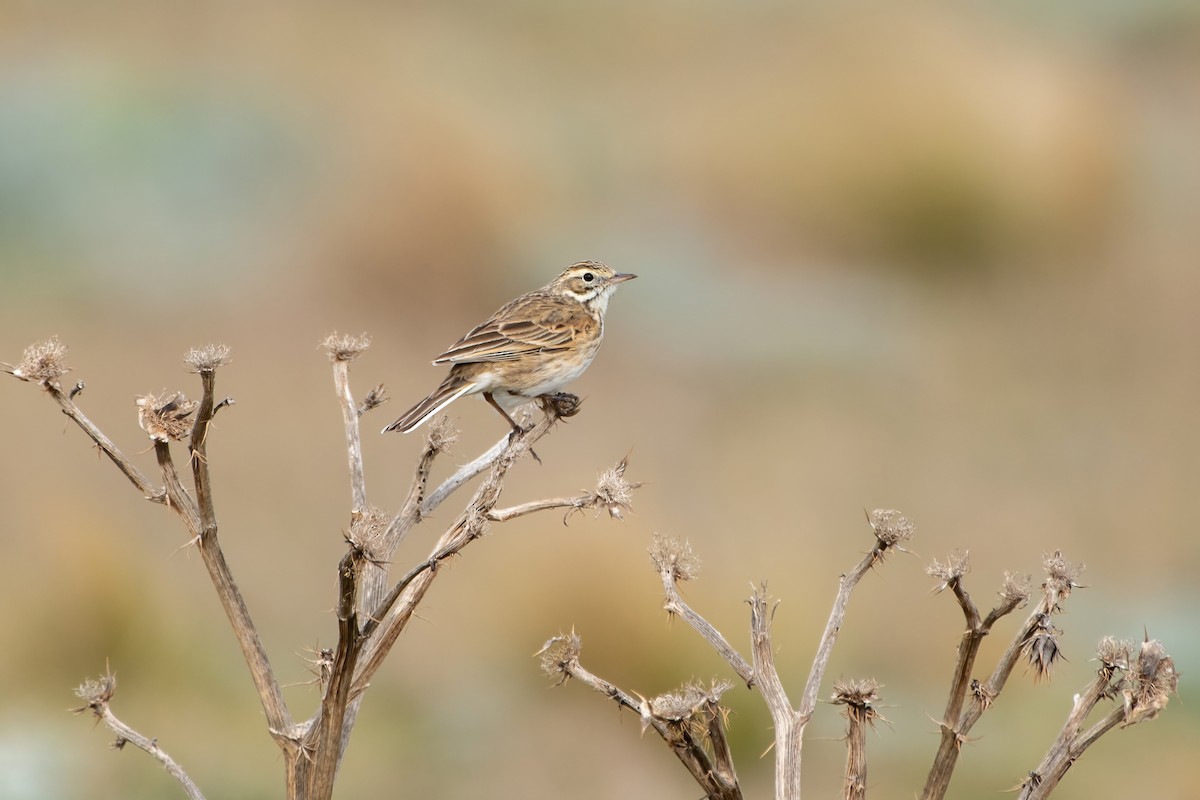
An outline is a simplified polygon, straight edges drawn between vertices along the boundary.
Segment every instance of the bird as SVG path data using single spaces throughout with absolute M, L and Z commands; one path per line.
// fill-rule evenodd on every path
M 448 375 L 434 391 L 382 430 L 410 433 L 464 395 L 479 394 L 507 421 L 517 436 L 524 431 L 510 413 L 525 402 L 556 394 L 585 371 L 597 354 L 604 335 L 604 319 L 611 296 L 622 283 L 638 277 L 631 273 L 618 273 L 600 261 L 581 261 L 568 267 L 548 284 L 510 301 L 431 362 L 435 365 L 451 364 Z

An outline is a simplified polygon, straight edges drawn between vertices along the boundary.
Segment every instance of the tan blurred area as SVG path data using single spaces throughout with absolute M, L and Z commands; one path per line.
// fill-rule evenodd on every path
M 1181 696 L 1156 722 L 1108 734 L 1074 767 L 1055 796 L 1193 798 L 1200 793 L 1195 504 L 1200 482 L 1200 11 L 1172 0 L 988 4 L 788 3 L 769 0 L 583 4 L 517 0 L 507 3 L 0 3 L 0 361 L 54 335 L 66 343 L 83 410 L 150 472 L 154 467 L 133 401 L 146 392 L 199 390 L 180 360 L 188 348 L 220 341 L 233 349 L 217 388 L 238 402 L 220 414 L 209 447 L 223 544 L 298 718 L 317 702 L 304 657 L 336 640 L 332 605 L 350 499 L 341 421 L 320 339 L 335 330 L 374 337 L 351 374 L 358 395 L 383 382 L 394 400 L 364 419 L 368 493 L 375 504 L 394 511 L 403 498 L 421 437 L 375 434 L 443 377 L 428 361 L 502 303 L 588 257 L 640 275 L 612 300 L 604 349 L 575 389 L 587 403 L 512 474 L 503 503 L 574 493 L 630 452 L 629 478 L 646 482 L 625 522 L 552 514 L 499 524 L 444 573 L 369 693 L 341 775 L 339 797 L 694 798 L 698 790 L 665 747 L 603 698 L 573 684 L 551 691 L 531 656 L 549 636 L 575 628 L 590 670 L 645 696 L 730 671 L 685 625 L 667 623 L 645 549 L 655 531 L 689 539 L 705 566 L 686 598 L 747 654 L 749 583 L 766 580 L 780 604 L 774 630 L 785 681 L 797 699 L 840 576 L 872 544 L 862 509 L 899 508 L 917 525 L 912 548 L 866 578 L 855 595 L 827 677 L 875 677 L 888 721 L 868 741 L 872 794 L 909 798 L 922 787 L 963 620 L 951 596 L 931 594 L 925 564 L 956 549 L 970 550 L 969 592 L 988 607 L 1006 570 L 1039 575 L 1042 556 L 1057 549 L 1088 567 L 1060 622 L 1066 658 L 1048 685 L 1018 671 L 959 759 L 953 797 L 997 796 L 1037 765 L 1093 667 L 1099 637 L 1160 637 L 1182 671 Z M 67 713 L 74 685 L 112 665 L 120 680 L 115 712 L 165 747 L 212 797 L 282 797 L 282 765 L 203 567 L 173 515 L 143 500 L 35 387 L 0 376 L 0 597 L 0 798 L 172 797 L 179 788 L 141 752 L 108 750 L 109 734 Z M 770 796 L 770 722 L 759 697 L 742 687 L 729 692 L 733 746 L 750 796 Z M 805 791 L 826 798 L 841 790 L 843 719 L 823 704 L 805 745 Z M 463 436 L 437 475 L 471 458 L 505 431 L 493 411 L 473 397 L 450 407 Z M 417 560 L 454 512 L 445 507 L 404 545 L 401 561 Z M 986 641 L 978 672 L 987 672 L 1016 626 L 1012 620 Z

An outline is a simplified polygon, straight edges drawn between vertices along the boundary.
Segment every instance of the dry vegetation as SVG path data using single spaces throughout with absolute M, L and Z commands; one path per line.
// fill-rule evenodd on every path
M 84 414 L 76 400 L 85 383 L 63 390 L 66 347 L 55 339 L 28 348 L 20 362 L 3 368 L 14 377 L 40 386 L 148 500 L 168 507 L 181 519 L 201 557 L 249 668 L 270 734 L 283 754 L 288 798 L 330 798 L 366 691 L 445 563 L 497 524 L 544 510 L 604 512 L 621 519 L 639 485 L 624 478 L 628 460 L 603 473 L 593 491 L 497 507 L 509 471 L 561 419 L 578 411 L 578 399 L 568 394 L 547 399 L 542 419 L 519 435 L 508 435 L 436 487 L 430 487 L 430 467 L 455 439 L 443 420 L 432 426 L 399 512 L 387 513 L 368 502 L 359 425 L 360 417 L 387 400 L 381 385 L 357 401 L 350 385 L 349 364 L 369 348 L 369 338 L 332 334 L 325 341 L 344 427 L 352 499 L 343 555 L 336 567 L 337 646 L 319 651 L 313 665 L 321 700 L 310 718 L 298 721 L 284 699 L 275 671 L 220 545 L 208 450 L 212 419 L 234 400 L 216 400 L 216 373 L 231 358 L 227 346 L 209 346 L 188 352 L 183 361 L 201 378 L 201 399 L 189 400 L 180 390 L 143 395 L 136 400 L 139 424 L 151 441 L 159 471 L 158 480 L 148 477 Z M 1035 679 L 1049 678 L 1061 656 L 1056 618 L 1079 583 L 1081 568 L 1056 551 L 1044 559 L 1045 577 L 1036 591 L 1030 578 L 1006 574 L 995 606 L 984 615 L 966 589 L 969 558 L 965 551 L 929 565 L 936 592 L 951 591 L 966 620 L 944 712 L 937 724 L 942 734 L 921 797 L 944 798 L 972 728 L 1000 696 L 1015 667 L 1024 660 Z M 772 718 L 776 798 L 801 797 L 801 754 L 805 730 L 816 711 L 829 662 L 855 586 L 914 536 L 914 525 L 898 511 L 876 510 L 867 516 L 875 540 L 865 556 L 843 576 L 799 701 L 792 700 L 776 665 L 772 629 L 778 607 L 762 583 L 749 597 L 751 650 L 749 660 L 680 596 L 678 585 L 697 578 L 701 561 L 688 542 L 656 536 L 649 547 L 651 563 L 661 579 L 668 613 L 683 620 L 717 651 L 742 683 L 761 694 Z M 644 732 L 654 729 L 710 799 L 727 800 L 744 797 L 726 731 L 728 718 L 720 699 L 734 684 L 726 678 L 691 683 L 651 698 L 621 688 L 581 665 L 582 638 L 574 632 L 549 639 L 539 653 L 542 669 L 560 684 L 574 678 L 638 715 Z M 1161 643 L 1148 637 L 1139 645 L 1105 636 L 1097 648 L 1095 677 L 1076 695 L 1066 721 L 1044 757 L 1019 784 L 1020 798 L 1046 798 L 1085 751 L 1106 732 L 1156 718 L 1177 688 L 1177 672 Z M 880 685 L 872 678 L 834 681 L 830 703 L 843 707 L 848 722 L 844 797 L 861 799 L 867 792 L 866 731 L 879 720 Z M 98 679 L 88 679 L 76 690 L 83 706 L 116 735 L 117 749 L 131 743 L 157 759 L 192 799 L 204 797 L 199 787 L 163 748 L 113 713 L 116 676 L 110 669 Z M 402 540 L 438 506 L 480 475 L 477 487 L 425 558 L 399 573 L 392 561 Z M 987 678 L 975 678 L 980 643 L 1005 616 L 1032 605 Z M 171 444 L 186 442 L 190 489 L 178 471 Z M 1113 707 L 1088 726 L 1091 713 L 1106 702 Z

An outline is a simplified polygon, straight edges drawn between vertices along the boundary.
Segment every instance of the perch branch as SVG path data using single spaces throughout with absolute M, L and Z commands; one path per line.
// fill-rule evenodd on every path
M 446 559 L 456 554 L 481 535 L 489 513 L 498 501 L 508 469 L 552 428 L 558 417 L 552 407 L 540 421 L 521 435 L 507 437 L 500 453 L 492 461 L 490 474 L 480 485 L 467 507 L 437 541 L 429 557 L 398 582 L 372 611 L 364 623 L 362 635 L 366 640 L 352 690 L 355 695 L 363 691 L 406 625 L 436 576 L 437 567 Z

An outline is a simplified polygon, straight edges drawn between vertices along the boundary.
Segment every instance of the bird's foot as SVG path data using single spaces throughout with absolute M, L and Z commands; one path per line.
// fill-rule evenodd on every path
M 544 412 L 548 414 L 552 413 L 559 418 L 566 418 L 576 415 L 579 411 L 582 404 L 581 398 L 576 395 L 565 392 L 557 392 L 557 393 L 542 395 L 537 398 L 537 402 Z

